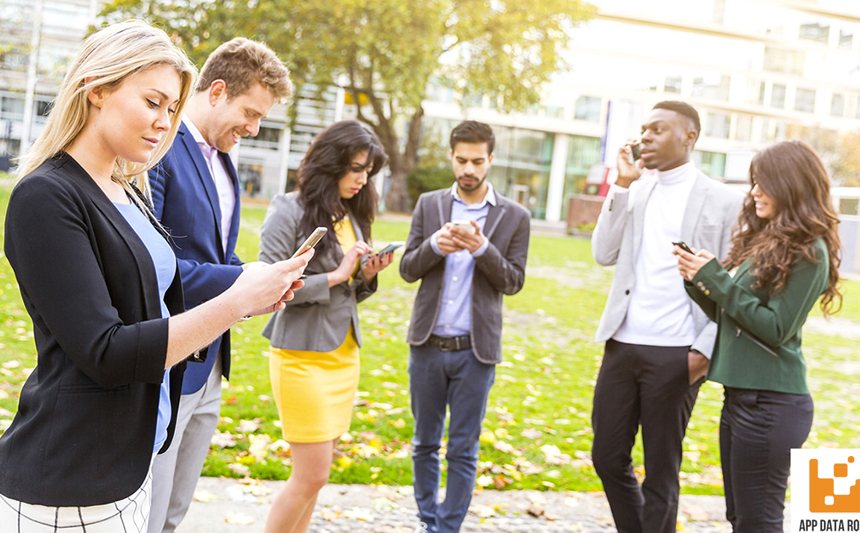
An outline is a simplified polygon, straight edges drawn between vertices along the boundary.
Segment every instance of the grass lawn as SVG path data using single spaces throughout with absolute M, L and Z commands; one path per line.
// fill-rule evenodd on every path
M 517 296 L 505 298 L 504 362 L 499 366 L 490 398 L 481 443 L 479 485 L 489 488 L 600 490 L 601 485 L 590 462 L 591 431 L 590 420 L 592 391 L 603 348 L 592 339 L 612 277 L 612 270 L 594 264 L 587 239 L 536 235 L 532 237 L 525 288 Z M 332 483 L 411 484 L 410 440 L 412 427 L 408 396 L 406 332 L 417 284 L 407 284 L 400 278 L 396 264 L 381 274 L 379 292 L 360 306 L 363 339 L 361 378 L 351 430 L 341 443 L 331 476 Z M 205 475 L 286 479 L 290 470 L 290 452 L 282 441 L 268 376 L 268 345 L 260 333 L 266 318 L 259 317 L 235 326 L 232 382 L 224 387 L 221 423 L 205 466 Z M 860 340 L 807 332 L 804 341 L 817 417 L 806 447 L 860 447 L 857 436 L 860 363 L 856 363 Z M 7 427 L 15 411 L 20 387 L 35 362 L 31 326 L 7 260 L 0 261 L 0 429 Z M 686 437 L 681 489 L 686 493 L 721 494 L 717 427 L 722 400 L 722 388 L 712 383 L 703 385 Z M 238 255 L 248 261 L 256 257 L 264 206 L 250 206 L 243 209 Z M 860 283 L 845 282 L 846 302 L 841 317 L 846 327 L 860 329 Z M 389 241 L 406 239 L 409 222 L 384 220 L 374 225 L 376 248 Z M 4 215 L 9 191 L 0 187 L 0 214 Z M 641 444 L 633 451 L 636 463 L 641 466 Z

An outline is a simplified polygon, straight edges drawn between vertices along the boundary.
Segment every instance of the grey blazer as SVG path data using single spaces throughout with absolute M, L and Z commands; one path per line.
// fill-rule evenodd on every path
M 471 331 L 472 350 L 476 359 L 486 364 L 496 364 L 502 361 L 501 339 L 503 295 L 514 295 L 523 287 L 529 240 L 530 218 L 528 211 L 518 204 L 503 197 L 496 191 L 497 206 L 490 206 L 483 232 L 490 243 L 485 253 L 476 258 L 472 282 Z M 409 283 L 422 280 L 415 302 L 407 339 L 409 345 L 423 345 L 430 337 L 440 310 L 446 259 L 434 251 L 431 245 L 431 236 L 451 219 L 453 200 L 450 188 L 421 194 L 414 210 L 410 232 L 400 264 L 400 275 Z
M 377 289 L 377 277 L 367 284 L 359 270 L 351 284 L 344 282 L 329 288 L 327 273 L 336 269 L 344 257 L 341 247 L 335 246 L 326 253 L 316 255 L 306 268 L 305 286 L 295 292 L 294 299 L 286 303 L 286 308 L 273 314 L 262 333 L 276 348 L 294 350 L 328 352 L 338 348 L 346 338 L 351 323 L 356 341 L 361 347 L 361 341 L 357 309 L 357 303 L 369 297 Z M 270 263 L 290 258 L 307 236 L 300 233 L 299 228 L 303 212 L 297 192 L 276 195 L 270 203 L 261 230 L 259 261 Z M 356 240 L 364 240 L 357 224 L 353 224 Z
M 621 325 L 626 315 L 630 298 L 629 294 L 634 280 L 634 266 L 641 240 L 646 203 L 657 181 L 656 176 L 646 175 L 632 183 L 626 195 L 609 195 L 604 203 L 592 237 L 592 253 L 598 263 L 605 266 L 617 265 L 607 302 L 596 333 L 596 340 L 601 343 L 611 338 Z M 698 170 L 682 220 L 682 239 L 694 249 L 707 249 L 722 260 L 730 250 L 731 233 L 737 222 L 743 199 L 742 193 L 707 177 L 704 173 Z M 708 318 L 697 304 L 688 297 L 696 329 L 696 338 L 691 347 L 710 358 L 716 337 L 717 325 Z

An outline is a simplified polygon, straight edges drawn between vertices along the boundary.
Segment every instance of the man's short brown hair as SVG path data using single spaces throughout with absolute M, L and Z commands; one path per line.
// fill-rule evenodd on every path
M 232 99 L 247 92 L 255 82 L 270 90 L 278 102 L 282 103 L 293 94 L 293 87 L 289 77 L 289 70 L 267 45 L 241 37 L 237 37 L 219 46 L 207 59 L 199 75 L 196 92 L 206 91 L 213 82 L 220 79 L 225 82 L 228 98 Z

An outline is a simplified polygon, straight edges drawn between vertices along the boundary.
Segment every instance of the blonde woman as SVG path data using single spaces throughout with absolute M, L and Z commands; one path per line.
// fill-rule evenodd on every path
M 21 391 L 17 415 L 0 440 L 0 532 L 94 532 L 145 531 L 149 514 L 150 472 L 153 455 L 169 446 L 186 357 L 208 344 L 243 316 L 279 310 L 301 284 L 298 280 L 310 256 L 268 266 L 256 265 L 245 270 L 232 287 L 194 310 L 182 314 L 183 298 L 174 255 L 150 209 L 146 171 L 167 151 L 177 130 L 180 115 L 196 74 L 194 68 L 162 31 L 134 21 L 112 25 L 90 36 L 69 69 L 43 132 L 19 164 L 21 179 L 10 197 L 6 221 L 5 252 L 15 272 L 26 308 L 32 318 L 38 362 Z

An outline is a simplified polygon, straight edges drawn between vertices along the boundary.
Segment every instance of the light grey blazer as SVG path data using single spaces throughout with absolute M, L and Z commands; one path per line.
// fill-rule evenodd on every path
M 357 303 L 369 297 L 377 289 L 377 277 L 368 285 L 359 270 L 351 284 L 344 282 L 329 288 L 327 273 L 336 269 L 345 255 L 339 245 L 335 246 L 324 254 L 316 254 L 305 270 L 307 277 L 304 287 L 295 291 L 295 298 L 286 304 L 286 308 L 273 314 L 262 333 L 274 347 L 282 349 L 323 352 L 329 352 L 339 347 L 346 338 L 351 323 L 356 341 L 361 347 Z M 290 258 L 307 236 L 300 233 L 300 224 L 303 214 L 303 209 L 299 201 L 298 192 L 276 195 L 270 203 L 261 230 L 259 260 L 268 263 Z M 353 227 L 357 240 L 364 240 L 358 225 L 354 222 Z
M 612 286 L 596 334 L 596 341 L 603 342 L 609 340 L 622 324 L 627 312 L 634 279 L 634 267 L 642 237 L 646 203 L 657 181 L 655 175 L 644 175 L 631 184 L 628 195 L 616 195 L 611 193 L 604 202 L 599 218 L 592 236 L 592 253 L 598 263 L 605 266 L 616 265 Z M 730 252 L 731 234 L 737 222 L 743 199 L 742 193 L 707 177 L 703 172 L 697 172 L 682 221 L 682 239 L 694 249 L 706 249 L 722 260 Z M 693 300 L 688 297 L 696 330 L 696 338 L 691 347 L 710 358 L 716 337 L 717 327 Z
M 497 206 L 491 206 L 482 232 L 490 243 L 485 253 L 476 258 L 471 287 L 471 329 L 470 334 L 473 354 L 478 361 L 487 364 L 496 364 L 502 361 L 501 335 L 502 331 L 502 295 L 514 295 L 523 288 L 530 233 L 530 217 L 528 211 L 518 204 L 504 197 L 496 191 Z M 421 194 L 414 210 L 410 232 L 400 264 L 400 275 L 409 283 L 421 280 L 413 309 L 407 340 L 409 345 L 422 345 L 429 339 L 441 309 L 446 259 L 433 251 L 430 238 L 445 223 L 451 220 L 453 201 L 450 188 Z

